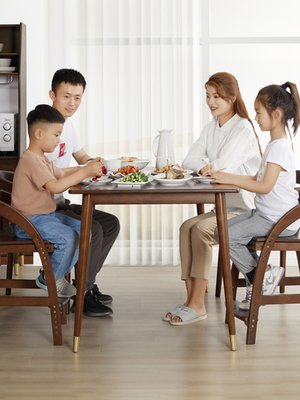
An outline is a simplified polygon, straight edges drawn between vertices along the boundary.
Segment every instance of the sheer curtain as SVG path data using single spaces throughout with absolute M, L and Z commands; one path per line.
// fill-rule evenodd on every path
M 62 67 L 78 68 L 85 76 L 88 83 L 82 106 L 76 117 L 78 130 L 89 153 L 111 158 L 127 155 L 150 159 L 153 166 L 155 161 L 152 152 L 152 142 L 159 128 L 173 128 L 176 162 L 181 162 L 195 136 L 200 132 L 203 93 L 201 89 L 202 80 L 200 35 L 201 2 L 189 0 L 120 0 L 52 1 L 48 2 L 50 22 L 58 16 L 55 30 L 49 36 L 49 52 L 59 56 L 50 60 L 49 75 L 56 69 Z M 143 206 L 101 207 L 119 216 L 121 224 L 121 233 L 108 262 L 122 264 L 175 264 L 179 263 L 178 244 L 178 230 L 182 221 L 195 214 L 195 207 L 185 205 Z

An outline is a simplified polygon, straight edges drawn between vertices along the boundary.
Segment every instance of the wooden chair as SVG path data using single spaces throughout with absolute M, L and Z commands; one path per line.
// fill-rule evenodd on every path
M 239 272 L 236 267 L 232 264 L 232 276 L 235 283 L 233 287 L 233 295 L 235 300 L 237 287 L 246 287 L 245 280 L 241 278 L 238 278 Z M 219 253 L 218 261 L 217 274 L 215 294 L 216 297 L 220 297 L 221 290 L 222 284 L 222 271 L 221 264 L 220 255 Z M 286 249 L 281 249 L 279 256 L 279 265 L 285 268 L 286 266 Z M 296 170 L 296 183 L 300 185 L 300 170 Z M 204 211 L 204 206 L 200 204 L 196 206 L 198 214 Z M 281 283 L 280 288 L 280 293 L 285 293 L 285 287 L 283 283 Z M 266 238 L 257 238 L 256 240 L 261 243 Z M 300 194 L 300 187 L 298 190 Z M 299 200 L 300 202 L 300 197 Z
M 0 306 L 41 306 L 50 308 L 52 326 L 53 342 L 56 345 L 62 345 L 61 315 L 54 277 L 50 258 L 48 253 L 53 251 L 53 245 L 43 240 L 36 229 L 29 220 L 9 205 L 10 201 L 10 193 L 0 190 L 0 217 L 2 220 L 0 235 L 0 254 L 7 254 L 7 269 L 6 278 L 0 279 L 0 288 L 6 289 L 6 295 L 0 295 Z M 30 279 L 12 279 L 13 261 L 14 254 L 25 253 L 28 252 L 38 252 L 40 257 L 45 276 L 47 281 L 48 291 L 43 293 L 39 296 L 12 293 L 12 289 L 38 289 L 34 280 Z M 32 240 L 25 240 L 17 239 L 10 231 L 7 221 L 16 224 L 26 231 Z M 61 311 L 64 311 L 64 304 Z
M 299 271 L 300 273 L 300 239 L 299 235 L 287 237 L 279 237 L 280 233 L 286 229 L 289 225 L 300 218 L 300 204 L 299 204 L 283 216 L 275 225 L 267 237 L 258 237 L 253 239 L 249 245 L 253 250 L 261 251 L 257 267 L 253 286 L 252 297 L 249 311 L 240 311 L 236 305 L 235 310 L 235 316 L 245 322 L 247 326 L 247 331 L 246 344 L 255 344 L 259 309 L 260 305 L 273 304 L 289 304 L 300 303 L 300 288 L 297 293 L 281 293 L 267 296 L 261 294 L 264 275 L 268 262 L 271 251 L 278 251 L 283 252 L 292 251 L 296 252 Z M 281 280 L 282 286 L 300 286 L 300 275 L 288 276 L 285 274 Z M 235 280 L 239 275 L 233 272 L 233 285 L 234 290 L 241 284 Z M 287 265 L 283 266 L 287 270 Z
M 7 192 L 11 193 L 12 189 L 12 185 L 14 174 L 14 172 L 12 171 L 0 170 L 0 189 L 1 189 Z M 24 254 L 15 254 L 14 257 L 14 271 L 15 275 L 19 275 L 19 267 L 24 265 L 25 260 L 24 259 Z

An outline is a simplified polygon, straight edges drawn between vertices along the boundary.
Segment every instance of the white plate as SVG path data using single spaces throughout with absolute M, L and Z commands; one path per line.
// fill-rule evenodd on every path
M 194 178 L 191 175 L 187 174 L 184 175 L 184 178 L 180 179 L 166 179 L 164 172 L 163 174 L 159 174 L 155 176 L 154 175 L 154 180 L 158 181 L 161 185 L 170 186 L 178 186 L 183 185 L 190 180 Z
M 94 180 L 91 178 L 87 178 L 82 181 L 81 180 L 81 184 L 86 185 L 103 185 L 111 182 L 113 180 L 105 175 L 100 177 L 95 180 Z
M 213 178 L 206 176 L 195 176 L 194 175 L 193 180 L 198 182 L 201 183 L 213 183 L 215 180 Z
M 16 67 L 0 67 L 0 72 L 12 72 L 16 70 Z
M 123 182 L 122 180 L 123 178 L 118 179 L 112 182 L 115 183 L 119 186 L 136 187 L 143 186 L 153 181 L 153 179 L 152 177 L 148 177 L 148 181 L 146 182 Z
M 152 176 L 153 175 L 158 175 L 163 173 L 160 172 L 156 172 L 155 169 L 151 171 Z M 195 172 L 192 170 L 184 170 L 184 172 L 182 173 L 187 174 L 191 174 Z

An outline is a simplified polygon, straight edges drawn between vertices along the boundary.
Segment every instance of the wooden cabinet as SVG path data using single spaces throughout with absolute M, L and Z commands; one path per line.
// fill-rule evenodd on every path
M 20 156 L 26 148 L 26 52 L 26 26 L 22 23 L 18 24 L 6 25 L 0 25 L 0 41 L 3 45 L 0 55 L 0 170 L 14 170 Z M 2 65 L 5 63 L 4 59 L 11 59 L 9 66 Z

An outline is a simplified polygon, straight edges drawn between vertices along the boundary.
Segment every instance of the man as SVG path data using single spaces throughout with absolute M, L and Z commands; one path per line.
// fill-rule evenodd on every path
M 61 142 L 54 152 L 46 154 L 49 159 L 54 162 L 57 167 L 64 168 L 69 167 L 72 156 L 80 166 L 88 162 L 93 159 L 86 153 L 81 144 L 73 125 L 71 118 L 77 110 L 81 103 L 86 84 L 85 79 L 81 73 L 72 69 L 59 69 L 53 76 L 51 88 L 49 95 L 52 101 L 52 106 L 62 114 L 66 120 L 61 137 Z M 113 312 L 111 308 L 106 305 L 113 301 L 111 296 L 100 292 L 98 287 L 95 283 L 97 273 L 99 272 L 110 250 L 118 235 L 120 228 L 119 221 L 116 216 L 94 209 L 92 221 L 92 233 L 90 249 L 90 258 L 88 268 L 88 276 L 83 310 L 86 315 L 94 317 L 111 315 Z M 56 200 L 57 204 L 57 208 L 60 212 L 77 219 L 81 219 L 81 205 L 71 204 L 67 199 L 66 201 L 61 193 Z M 74 310 L 75 304 L 75 299 L 71 309 Z

